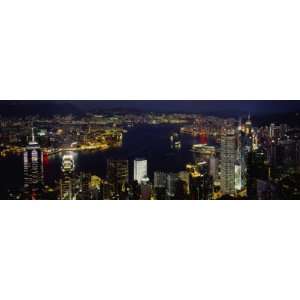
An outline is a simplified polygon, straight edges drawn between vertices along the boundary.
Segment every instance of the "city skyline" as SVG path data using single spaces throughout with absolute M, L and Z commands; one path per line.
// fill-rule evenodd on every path
M 294 111 L 281 118 L 276 115 L 263 118 L 263 123 L 255 113 L 239 114 L 235 117 L 217 114 L 207 114 L 196 112 L 168 112 L 140 111 L 136 109 L 104 109 L 98 110 L 90 106 L 85 112 L 76 110 L 73 105 L 76 101 L 67 103 L 49 102 L 38 102 L 33 111 L 37 112 L 41 103 L 50 103 L 48 114 L 29 114 L 33 102 L 21 103 L 10 101 L 8 106 L 11 110 L 6 116 L 2 113 L 0 127 L 0 140 L 1 197 L 12 199 L 109 200 L 166 200 L 184 199 L 188 200 L 257 199 L 294 199 L 300 196 L 300 191 L 297 187 L 300 183 L 300 125 L 298 112 Z M 24 104 L 27 108 L 21 116 L 13 111 L 18 111 Z M 219 110 L 229 105 L 227 101 L 222 101 Z M 168 101 L 169 105 L 174 105 L 179 101 Z M 270 108 L 271 102 L 260 107 Z M 299 101 L 293 107 L 300 107 Z
M 241 116 L 245 117 L 249 114 L 258 116 L 276 114 L 281 114 L 297 112 L 300 114 L 300 105 L 299 101 L 285 100 L 223 100 L 134 100 L 64 100 L 61 101 L 57 100 L 2 100 L 0 103 L 0 110 L 2 115 L 17 115 L 21 116 L 35 114 L 46 114 L 51 115 L 59 113 L 66 114 L 70 113 L 79 114 L 84 114 L 89 112 L 102 111 L 126 111 L 165 113 L 192 113 L 213 114 L 226 117 L 237 117 Z

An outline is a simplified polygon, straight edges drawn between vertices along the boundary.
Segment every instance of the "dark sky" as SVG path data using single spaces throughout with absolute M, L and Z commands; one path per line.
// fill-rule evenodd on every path
M 169 101 L 161 100 L 153 101 L 138 100 L 134 101 L 77 101 L 71 101 L 81 108 L 86 109 L 111 109 L 115 108 L 132 109 L 151 111 L 180 112 L 218 113 L 235 114 L 244 114 L 249 112 L 252 114 L 269 114 L 300 111 L 300 101 L 277 101 L 267 100 L 247 101 L 243 100 L 237 101 L 224 100 L 196 101 L 191 101 L 187 100 L 183 101 Z
M 242 100 L 232 101 L 226 100 L 194 101 L 184 100 L 176 101 L 171 100 L 167 101 L 163 100 L 151 101 L 140 100 L 106 101 L 76 101 L 72 100 L 68 101 L 60 101 L 56 100 L 52 101 L 2 101 L 0 103 L 0 115 L 7 115 L 11 116 L 18 115 L 46 114 L 51 115 L 56 114 L 77 113 L 79 112 L 84 113 L 88 112 L 97 113 L 104 112 L 110 110 L 123 110 L 142 112 L 164 112 L 201 113 L 222 116 L 243 117 L 249 113 L 256 116 L 261 116 L 291 112 L 293 113 L 300 112 L 300 100 L 294 101 L 271 101 L 262 100 L 250 101 Z

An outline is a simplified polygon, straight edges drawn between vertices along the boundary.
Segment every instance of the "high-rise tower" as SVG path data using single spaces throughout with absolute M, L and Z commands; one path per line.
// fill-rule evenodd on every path
M 24 178 L 24 190 L 25 198 L 34 200 L 41 198 L 42 189 L 43 185 L 43 155 L 40 146 L 35 139 L 34 128 L 32 128 L 32 136 L 23 154 Z
M 72 154 L 64 154 L 62 160 L 62 164 L 61 168 L 62 172 L 62 177 L 60 181 L 60 199 L 63 200 L 72 200 L 76 199 L 75 190 L 75 182 L 74 175 L 75 165 L 74 158 Z
M 250 135 L 252 130 L 252 124 L 250 116 L 250 112 L 248 115 L 248 118 L 246 122 L 245 123 L 245 131 L 246 135 Z
M 222 132 L 221 141 L 221 190 L 223 194 L 234 195 L 235 193 L 235 173 L 236 151 L 236 137 L 235 130 L 232 128 L 225 127 Z
M 147 160 L 139 158 L 138 158 L 134 160 L 134 180 L 138 181 L 139 184 L 141 184 L 143 178 L 147 177 Z

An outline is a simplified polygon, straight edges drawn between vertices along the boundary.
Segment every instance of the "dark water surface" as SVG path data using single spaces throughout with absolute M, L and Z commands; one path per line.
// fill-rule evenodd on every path
M 129 163 L 130 178 L 132 178 L 133 168 L 133 160 L 138 157 L 142 157 L 148 159 L 148 175 L 153 181 L 153 172 L 159 170 L 169 172 L 177 172 L 185 169 L 185 165 L 193 160 L 191 151 L 190 151 L 192 144 L 200 142 L 198 139 L 188 135 L 181 135 L 182 146 L 181 150 L 172 150 L 170 147 L 170 142 L 169 138 L 171 133 L 179 130 L 179 125 L 143 125 L 128 129 L 130 130 L 123 136 L 123 147 L 112 149 L 102 152 L 97 151 L 79 152 L 75 154 L 76 172 L 87 172 L 104 178 L 106 175 L 106 160 L 111 157 L 115 158 L 128 159 Z M 11 188 L 21 188 L 23 184 L 23 162 L 22 155 L 19 156 L 14 155 L 0 159 L 1 185 L 0 192 L 2 197 L 6 196 L 7 190 Z M 52 186 L 59 179 L 61 172 L 60 168 L 62 155 L 56 155 L 49 157 L 48 162 L 44 164 L 44 176 L 45 184 Z

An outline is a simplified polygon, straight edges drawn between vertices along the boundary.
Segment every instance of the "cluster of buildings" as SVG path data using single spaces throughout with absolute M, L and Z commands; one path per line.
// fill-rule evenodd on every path
M 254 128 L 249 114 L 245 122 L 229 119 L 220 121 L 220 119 L 195 119 L 193 125 L 183 126 L 180 133 L 173 133 L 170 137 L 170 148 L 180 151 L 182 145 L 181 134 L 198 134 L 200 143 L 192 145 L 193 160 L 186 165 L 184 169 L 176 173 L 171 173 L 164 170 L 156 170 L 151 176 L 148 172 L 149 162 L 144 158 L 137 158 L 133 160 L 133 172 L 130 172 L 131 162 L 126 159 L 107 158 L 106 175 L 104 179 L 89 173 L 77 172 L 75 159 L 71 150 L 64 150 L 61 163 L 61 174 L 56 186 L 50 187 L 44 185 L 43 164 L 44 154 L 41 146 L 37 141 L 33 130 L 29 141 L 23 153 L 24 171 L 24 186 L 23 193 L 17 197 L 27 199 L 60 199 L 64 200 L 87 199 L 182 199 L 206 200 L 215 199 L 262 199 L 293 198 L 300 197 L 300 190 L 298 186 L 300 179 L 300 132 L 297 128 L 290 128 L 284 124 L 278 125 L 272 124 L 258 128 Z M 209 136 L 213 136 L 216 142 L 213 146 L 209 142 Z M 92 135 L 96 130 L 91 127 L 87 132 Z M 183 116 L 179 115 L 179 119 L 184 120 Z M 64 120 L 67 124 L 71 120 Z

